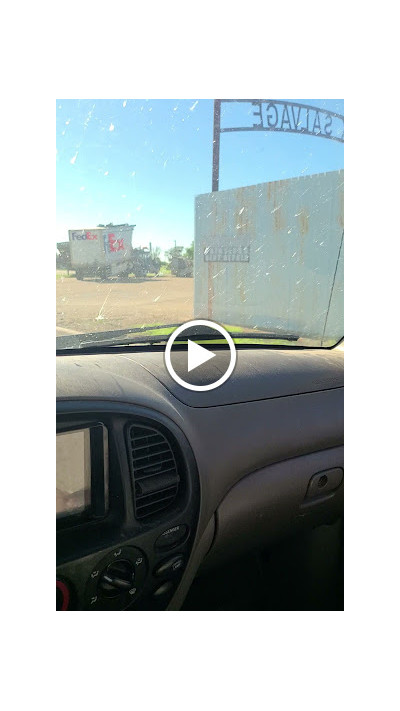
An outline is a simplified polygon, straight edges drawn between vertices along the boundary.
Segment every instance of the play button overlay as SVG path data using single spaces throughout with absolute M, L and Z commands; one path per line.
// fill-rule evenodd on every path
M 165 365 L 170 375 L 178 384 L 187 389 L 195 391 L 208 391 L 216 388 L 223 384 L 229 378 L 233 371 L 236 363 L 236 349 L 230 334 L 220 325 L 208 320 L 199 319 L 184 323 L 175 330 L 169 337 L 165 351 Z
M 215 353 L 209 351 L 192 340 L 188 339 L 188 372 L 198 367 L 206 362 L 212 358 L 215 357 Z

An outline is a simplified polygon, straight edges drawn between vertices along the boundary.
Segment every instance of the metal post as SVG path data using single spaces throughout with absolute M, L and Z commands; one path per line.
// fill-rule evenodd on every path
M 218 191 L 219 187 L 219 169 L 220 147 L 220 127 L 221 105 L 221 100 L 216 99 L 214 102 L 214 111 L 213 134 L 213 155 L 212 178 L 212 192 Z

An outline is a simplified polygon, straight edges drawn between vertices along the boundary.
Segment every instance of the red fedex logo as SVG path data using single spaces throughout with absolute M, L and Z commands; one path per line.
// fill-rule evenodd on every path
M 94 233 L 90 231 L 86 231 L 85 236 L 87 241 L 88 240 L 97 240 L 98 238 L 97 234 Z
M 115 238 L 115 234 L 113 233 L 108 233 L 108 242 L 109 250 L 112 252 L 117 252 L 124 249 L 124 239 L 122 238 L 119 239 Z

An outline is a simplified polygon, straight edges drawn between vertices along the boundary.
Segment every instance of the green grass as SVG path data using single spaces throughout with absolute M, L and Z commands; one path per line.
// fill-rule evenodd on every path
M 70 270 L 69 274 L 68 274 L 67 270 L 56 270 L 56 280 L 58 280 L 64 278 L 75 278 L 75 272 Z
M 286 345 L 289 343 L 294 344 L 295 342 L 282 339 L 267 339 L 247 338 L 242 338 L 234 336 L 234 334 L 246 331 L 246 328 L 222 324 L 225 329 L 229 332 L 232 337 L 234 343 L 238 345 L 243 344 L 266 345 Z M 146 330 L 145 336 L 168 336 L 176 330 L 174 327 L 154 328 L 157 326 L 162 326 L 162 324 L 150 324 L 145 326 Z M 225 339 L 221 338 L 217 339 L 203 340 L 198 342 L 202 344 L 213 344 L 224 343 Z M 135 325 L 131 328 L 141 328 L 142 325 Z M 178 339 L 175 343 L 183 343 L 186 341 L 181 341 Z M 196 342 L 196 338 L 191 339 Z M 134 336 L 140 336 L 139 333 Z

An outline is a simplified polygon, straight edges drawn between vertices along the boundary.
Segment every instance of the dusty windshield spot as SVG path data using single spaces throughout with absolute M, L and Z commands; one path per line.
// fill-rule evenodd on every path
M 225 326 L 239 342 L 253 338 L 255 344 L 279 343 L 330 347 L 343 337 L 343 188 L 344 109 L 342 100 L 87 100 L 57 100 L 57 219 L 56 252 L 57 308 L 56 331 L 58 348 L 68 348 L 109 339 L 143 341 L 145 337 L 165 337 L 180 324 L 193 319 L 209 319 Z

